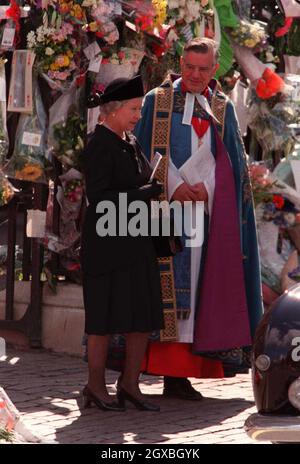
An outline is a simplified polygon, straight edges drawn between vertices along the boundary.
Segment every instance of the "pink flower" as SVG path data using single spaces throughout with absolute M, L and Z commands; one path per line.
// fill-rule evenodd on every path
M 60 66 L 64 66 L 64 57 L 61 55 L 59 55 L 56 59 L 56 63 Z
M 70 73 L 68 71 L 65 71 L 61 72 L 57 72 L 58 76 L 57 75 L 57 79 L 64 81 L 65 80 L 69 77 Z
M 71 74 L 67 71 L 59 72 L 61 71 L 48 71 L 48 77 L 51 79 L 55 79 L 63 81 L 67 79 L 70 75 Z

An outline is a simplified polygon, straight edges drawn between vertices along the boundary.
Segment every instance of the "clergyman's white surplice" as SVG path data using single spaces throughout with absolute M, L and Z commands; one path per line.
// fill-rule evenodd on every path
M 186 182 L 192 185 L 198 183 L 203 182 L 208 192 L 208 196 L 207 213 L 211 216 L 213 202 L 215 183 L 215 159 L 211 152 L 211 130 L 209 128 L 203 137 L 201 145 L 199 147 L 199 139 L 192 126 L 191 129 L 191 141 L 192 153 L 190 158 L 177 170 L 170 157 L 169 163 L 168 184 L 168 195 L 170 200 L 175 191 L 181 183 Z M 188 319 L 178 321 L 179 337 L 179 341 L 185 343 L 193 343 L 194 325 L 197 288 L 200 266 L 202 250 L 202 246 L 198 247 L 191 247 L 191 296 L 190 307 L 191 311 Z M 204 228 L 204 218 L 203 218 L 201 227 Z M 195 213 L 195 206 L 193 206 L 193 217 Z

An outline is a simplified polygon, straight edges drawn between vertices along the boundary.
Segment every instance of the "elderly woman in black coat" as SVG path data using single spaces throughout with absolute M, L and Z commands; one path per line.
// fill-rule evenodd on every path
M 83 228 L 81 254 L 83 277 L 83 290 L 85 310 L 85 329 L 88 336 L 88 362 L 89 372 L 88 383 L 83 392 L 85 407 L 92 402 L 102 410 L 125 410 L 125 401 L 129 401 L 139 409 L 155 411 L 160 410 L 158 406 L 148 402 L 139 389 L 139 374 L 149 335 L 152 331 L 163 329 L 163 319 L 159 272 L 154 246 L 150 235 L 141 236 L 124 232 L 124 220 L 127 227 L 130 216 L 127 209 L 132 201 L 141 200 L 149 206 L 149 200 L 161 194 L 161 186 L 155 182 L 148 183 L 151 173 L 151 169 L 148 162 L 141 152 L 134 136 L 130 133 L 139 119 L 143 94 L 143 87 L 140 75 L 132 79 L 118 79 L 109 84 L 99 99 L 102 122 L 97 127 L 84 153 L 83 158 L 88 206 Z M 126 351 L 125 368 L 118 382 L 117 401 L 113 401 L 107 390 L 105 380 L 105 369 L 109 340 L 109 336 L 118 333 L 126 334 Z

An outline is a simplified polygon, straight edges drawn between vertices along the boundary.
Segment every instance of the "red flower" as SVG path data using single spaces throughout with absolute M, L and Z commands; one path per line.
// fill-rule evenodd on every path
M 125 52 L 121 51 L 119 51 L 118 53 L 118 57 L 121 61 L 122 60 L 125 58 Z
M 143 16 L 138 16 L 135 20 L 135 25 L 139 27 L 141 31 L 146 31 L 152 28 L 153 26 L 153 18 L 150 16 L 145 15 Z
M 156 57 L 159 58 L 164 55 L 164 54 L 166 51 L 166 47 L 165 47 L 161 45 L 155 44 L 157 43 L 152 43 L 152 50 Z
M 284 23 L 284 25 L 277 30 L 274 35 L 276 36 L 274 37 L 281 37 L 287 34 L 289 31 L 293 23 L 293 19 L 295 18 L 290 17 L 286 17 Z
M 77 77 L 76 82 L 77 86 L 80 87 L 84 85 L 85 81 L 85 74 L 81 74 Z
M 277 210 L 278 209 L 282 209 L 284 205 L 285 202 L 283 197 L 280 195 L 273 195 L 273 202 Z

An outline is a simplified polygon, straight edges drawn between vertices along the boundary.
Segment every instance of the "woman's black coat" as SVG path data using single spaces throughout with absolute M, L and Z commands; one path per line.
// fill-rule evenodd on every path
M 151 169 L 147 160 L 142 154 L 134 136 L 127 136 L 127 141 L 123 140 L 116 134 L 109 129 L 102 125 L 97 125 L 94 133 L 83 154 L 83 161 L 86 183 L 86 193 L 89 204 L 85 217 L 82 234 L 81 255 L 82 269 L 84 273 L 94 276 L 117 269 L 128 267 L 143 248 L 153 246 L 151 237 L 111 236 L 100 237 L 96 231 L 96 224 L 102 214 L 96 213 L 97 204 L 104 200 L 111 200 L 116 206 L 116 213 L 117 219 L 119 214 L 118 200 L 120 192 L 128 192 L 128 202 L 135 200 L 148 200 L 159 193 L 160 187 L 156 185 L 150 186 L 145 189 L 138 189 L 147 183 L 151 173 Z

